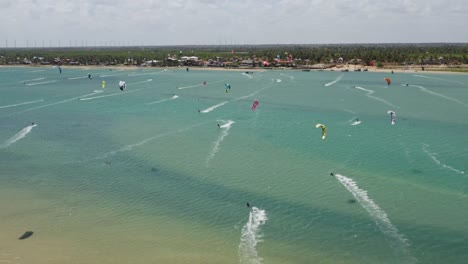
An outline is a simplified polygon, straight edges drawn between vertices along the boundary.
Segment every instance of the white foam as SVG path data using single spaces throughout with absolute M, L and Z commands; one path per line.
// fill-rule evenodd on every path
M 250 212 L 248 221 L 242 228 L 240 241 L 239 248 L 239 253 L 240 263 L 251 264 L 258 264 L 262 263 L 263 259 L 259 256 L 256 247 L 258 243 L 262 242 L 262 235 L 260 231 L 261 226 L 265 224 L 268 219 L 265 210 L 258 209 L 257 207 L 252 207 L 252 210 Z
M 6 141 L 1 145 L 0 144 L 0 149 L 5 148 L 16 142 L 24 137 L 31 132 L 32 128 L 36 127 L 38 125 L 31 125 L 24 128 L 19 132 L 13 136 L 13 137 Z
M 368 196 L 367 191 L 360 189 L 356 182 L 349 178 L 345 176 L 339 174 L 335 174 L 336 179 L 351 193 L 358 202 L 368 213 L 375 222 L 380 229 L 390 240 L 393 249 L 400 255 L 401 259 L 400 263 L 417 263 L 416 259 L 409 254 L 408 249 L 410 245 L 407 239 L 403 235 L 399 233 L 398 229 L 393 225 L 388 217 L 387 213 L 384 211 Z
M 210 107 L 204 110 L 200 111 L 202 113 L 208 113 L 219 107 L 220 107 L 228 103 L 228 101 L 224 101 L 224 102 L 218 104 Z
M 179 96 L 175 95 L 174 96 L 170 98 L 164 99 L 158 101 L 147 103 L 146 104 L 148 105 L 160 103 L 167 101 L 172 100 L 179 98 Z
M 465 84 L 462 82 L 450 80 L 441 78 L 431 77 L 423 75 L 414 75 L 412 76 L 418 77 L 431 79 L 438 80 L 442 81 L 455 83 L 463 85 Z
M 428 144 L 422 144 L 422 148 L 425 153 L 438 165 L 446 169 L 450 170 L 459 174 L 465 174 L 465 172 L 454 168 L 441 162 L 441 161 L 436 158 L 437 153 L 432 153 L 427 150 Z
M 375 96 L 372 96 L 373 93 L 375 93 L 375 91 L 367 89 L 362 87 L 356 86 L 353 87 L 356 89 L 361 90 L 366 92 L 366 96 L 373 99 L 384 103 L 388 105 L 393 107 L 398 108 L 398 107 L 383 99 Z
M 232 124 L 236 123 L 235 122 L 231 120 L 226 121 L 220 120 L 219 121 L 227 122 L 225 124 L 221 125 L 220 126 L 220 127 L 222 130 L 220 135 L 219 135 L 217 140 L 213 143 L 213 147 L 207 158 L 206 163 L 209 164 L 219 150 L 219 147 L 222 142 L 227 135 L 229 135 L 229 131 L 231 128 Z
M 46 84 L 58 82 L 57 80 L 52 80 L 54 81 L 47 81 L 43 82 L 31 83 L 26 84 L 26 85 L 31 86 L 39 85 L 44 84 Z
M 136 92 L 145 89 L 143 88 L 134 90 L 130 91 L 124 92 L 119 92 L 107 95 L 96 96 L 94 97 L 80 98 L 81 101 L 92 100 L 107 97 L 123 95 Z
M 336 83 L 341 80 L 341 78 L 345 75 L 340 75 L 340 76 L 335 79 L 335 80 L 325 84 L 323 85 L 327 87 L 332 85 Z
M 443 98 L 447 100 L 448 100 L 461 104 L 465 104 L 457 99 L 446 96 L 442 94 L 441 94 L 431 91 L 426 88 L 422 86 L 416 85 L 409 85 L 409 86 L 418 88 L 422 91 L 430 94 L 436 96 Z
M 278 83 L 282 82 L 282 80 L 280 79 L 276 79 L 275 82 Z
M 39 100 L 31 101 L 19 103 L 10 105 L 0 106 L 0 109 L 5 108 L 14 107 L 23 105 L 32 104 L 37 102 L 41 102 L 45 100 L 41 99 Z
M 361 124 L 361 121 L 356 121 L 350 124 L 353 125 L 353 126 Z

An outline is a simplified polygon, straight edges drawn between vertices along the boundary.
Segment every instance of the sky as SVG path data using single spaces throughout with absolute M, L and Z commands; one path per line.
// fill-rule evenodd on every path
M 468 42 L 468 3 L 464 0 L 271 0 L 78 0 L 0 0 L 0 47 L 16 47 L 83 46 L 173 45 L 210 45 L 293 44 L 387 43 L 395 43 Z

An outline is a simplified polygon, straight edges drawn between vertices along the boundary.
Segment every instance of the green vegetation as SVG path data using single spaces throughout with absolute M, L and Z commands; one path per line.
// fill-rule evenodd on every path
M 239 66 L 242 60 L 253 60 L 254 66 L 262 66 L 262 61 L 274 63 L 270 66 L 288 66 L 292 67 L 305 65 L 322 64 L 329 65 L 343 62 L 344 63 L 368 65 L 373 61 L 378 65 L 385 64 L 412 65 L 433 64 L 431 65 L 447 64 L 451 65 L 468 64 L 468 44 L 370 44 L 350 45 L 269 45 L 247 46 L 192 46 L 152 47 L 134 47 L 56 48 L 26 49 L 16 48 L 0 49 L 0 64 L 51 64 L 80 65 L 140 65 L 148 61 L 153 61 L 147 66 L 168 66 L 187 65 L 200 65 L 209 60 L 226 62 L 227 66 Z M 201 61 L 180 62 L 181 56 L 196 56 Z M 286 61 L 288 55 L 292 55 L 293 61 Z M 281 61 L 274 62 L 279 54 Z

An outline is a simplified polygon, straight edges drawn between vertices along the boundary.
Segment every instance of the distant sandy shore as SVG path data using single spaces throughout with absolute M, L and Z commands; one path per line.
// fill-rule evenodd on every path
M 359 69 L 363 70 L 366 69 L 370 72 L 374 72 L 391 73 L 392 71 L 395 73 L 420 73 L 443 74 L 468 74 L 468 72 L 459 72 L 447 70 L 447 67 L 437 66 L 425 67 L 424 72 L 421 66 L 402 67 L 400 66 L 387 66 L 383 68 L 378 68 L 374 66 L 346 65 L 337 67 L 323 69 L 323 71 L 341 71 L 347 69 L 351 72 Z M 174 70 L 185 70 L 186 66 L 176 67 L 143 67 L 122 65 L 104 66 L 89 65 L 87 66 L 60 66 L 65 69 L 68 69 L 72 68 L 85 70 L 86 69 L 120 69 L 129 70 L 144 69 L 151 70 L 149 69 L 159 70 L 163 69 Z M 190 70 L 219 71 L 255 72 L 284 70 L 301 71 L 305 69 L 299 68 L 289 68 L 285 67 L 271 68 L 235 68 L 213 67 L 189 67 Z M 0 68 L 50 68 L 55 67 L 52 65 L 36 65 L 32 66 L 24 65 L 0 65 Z M 310 69 L 310 71 L 319 71 L 316 69 Z M 468 65 L 466 68 L 468 71 Z

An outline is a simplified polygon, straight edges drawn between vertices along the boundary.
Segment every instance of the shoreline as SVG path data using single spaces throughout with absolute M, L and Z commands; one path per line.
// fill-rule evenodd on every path
M 306 70 L 315 71 L 325 71 L 329 72 L 332 71 L 341 72 L 346 69 L 351 73 L 360 68 L 362 73 L 365 68 L 369 72 L 387 73 L 391 74 L 392 70 L 395 73 L 418 73 L 441 74 L 446 74 L 463 75 L 468 74 L 468 72 L 466 72 L 443 70 L 447 67 L 425 67 L 425 71 L 421 70 L 421 66 L 413 67 L 406 67 L 407 69 L 398 66 L 394 67 L 389 66 L 382 68 L 378 68 L 375 66 L 349 65 L 343 65 L 324 69 L 290 68 L 286 67 L 268 68 L 237 68 L 215 67 L 202 67 L 196 66 L 188 67 L 190 70 L 221 71 L 252 72 L 277 71 L 302 71 Z M 164 69 L 173 70 L 185 70 L 187 66 L 159 67 L 146 67 L 123 65 L 104 66 L 98 65 L 66 65 L 61 67 L 66 69 L 70 69 L 74 68 L 83 70 L 84 69 L 122 69 L 126 70 L 145 69 L 149 69 L 160 70 Z M 51 68 L 56 65 L 0 65 L 0 68 Z

